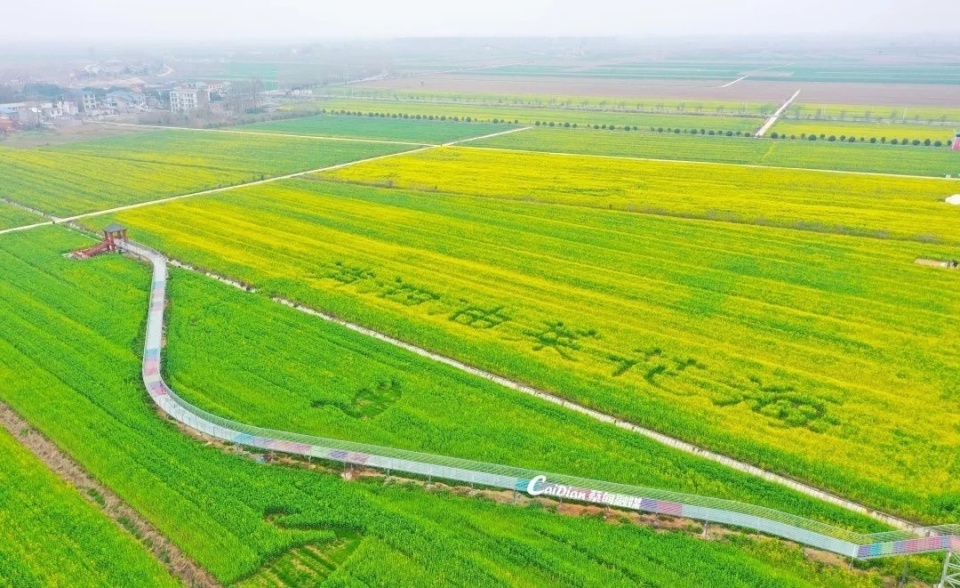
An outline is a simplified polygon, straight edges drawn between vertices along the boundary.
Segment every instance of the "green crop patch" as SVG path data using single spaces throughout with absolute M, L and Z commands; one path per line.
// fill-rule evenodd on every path
M 650 111 L 655 105 L 649 103 L 647 111 L 633 112 L 611 112 L 592 110 L 555 108 L 547 106 L 533 108 L 504 105 L 488 105 L 379 101 L 355 101 L 336 99 L 315 104 L 313 108 L 333 112 L 354 112 L 364 116 L 371 112 L 390 116 L 443 118 L 450 120 L 501 124 L 500 130 L 509 130 L 508 123 L 530 126 L 541 126 L 571 130 L 575 125 L 579 128 L 622 128 L 626 126 L 647 132 L 651 129 L 702 127 L 714 131 L 753 132 L 761 125 L 761 119 L 743 116 L 726 116 L 694 112 L 683 114 Z
M 173 587 L 179 585 L 144 548 L 65 482 L 60 479 L 5 430 L 0 427 L 0 586 L 16 587 L 66 585 L 100 586 L 107 588 L 121 585 Z M 0 358 L 0 371 L 4 361 Z
M 61 256 L 89 241 L 58 227 L 4 236 L 0 241 L 0 379 L 0 398 L 151 522 L 224 585 L 247 581 L 297 584 L 491 587 L 527 583 L 535 585 L 573 584 L 597 588 L 635 586 L 640 579 L 662 585 L 750 587 L 773 582 L 781 586 L 868 587 L 881 582 L 879 574 L 816 564 L 785 543 L 744 536 L 732 540 L 704 541 L 682 531 L 658 531 L 629 524 L 611 524 L 596 517 L 562 517 L 543 508 L 526 508 L 456 494 L 426 491 L 413 483 L 347 482 L 320 469 L 266 465 L 191 437 L 157 414 L 140 382 L 141 331 L 150 280 L 149 267 L 117 255 L 79 262 Z M 311 378 L 324 366 L 306 361 L 294 366 L 283 360 L 287 352 L 312 354 L 318 348 L 304 344 L 276 318 L 303 324 L 309 334 L 317 320 L 199 276 L 179 272 L 172 276 L 170 354 L 169 376 L 202 379 L 203 392 L 226 413 L 241 392 L 231 386 L 239 380 L 257 390 L 258 403 L 280 404 L 271 393 L 279 388 L 298 398 L 306 389 L 296 375 L 286 382 L 277 379 L 286 367 L 308 367 Z M 669 466 L 688 484 L 693 472 L 702 472 L 702 490 L 725 487 L 742 497 L 767 495 L 772 502 L 803 512 L 806 507 L 856 526 L 876 527 L 861 518 L 726 469 L 652 446 L 631 453 L 641 460 L 653 455 L 652 482 Z M 258 317 L 250 323 L 233 322 L 226 337 L 207 340 L 192 367 L 186 366 L 184 335 L 237 317 L 236 312 Z M 126 562 L 111 548 L 107 567 L 87 568 L 111 585 L 136 585 L 130 576 L 112 582 L 105 574 Z M 23 536 L 0 533 L 0 551 L 19 548 Z M 258 358 L 251 371 L 231 360 L 238 355 Z M 575 456 L 549 451 L 539 459 L 555 463 Z M 357 546 L 336 530 L 346 527 L 362 537 Z M 404 394 L 395 407 L 417 397 L 404 379 Z M 0 558 L 3 579 L 11 577 L 9 558 Z M 282 343 L 258 336 L 262 329 L 281 335 Z M 257 412 L 251 405 L 237 405 L 244 417 Z M 16 484 L 2 484 L 7 494 L 24 480 L 15 473 Z M 602 429 L 607 439 L 620 437 L 614 428 Z M 578 425 L 567 413 L 558 413 L 558 420 Z M 375 419 L 355 422 L 373 426 L 391 411 Z M 499 405 L 495 401 L 481 407 L 488 414 Z M 523 442 L 512 441 L 508 447 L 523 450 Z M 371 353 L 366 339 L 357 351 Z M 511 419 L 497 411 L 507 429 Z M 470 441 L 454 434 L 446 440 Z M 202 319 L 188 328 L 190 316 Z
M 829 141 L 829 136 L 811 141 L 797 133 L 793 139 L 754 138 L 704 134 L 696 127 L 683 127 L 679 133 L 642 133 L 581 130 L 572 132 L 565 129 L 536 129 L 471 142 L 470 146 L 545 152 L 687 161 L 695 161 L 766 166 L 942 177 L 948 175 L 960 178 L 960 157 L 946 148 L 883 143 Z
M 44 219 L 36 215 L 7 203 L 0 201 L 0 230 L 29 225 L 43 222 Z
M 442 120 L 438 117 L 422 118 L 407 118 L 387 116 L 383 113 L 373 113 L 377 116 L 328 114 L 274 121 L 237 127 L 236 130 L 327 137 L 336 137 L 437 144 L 495 133 L 506 130 L 512 127 L 488 123 L 471 123 Z
M 239 184 L 405 150 L 406 146 L 295 138 L 181 130 L 129 134 L 50 148 L 26 149 L 0 149 L 0 195 L 49 213 L 64 216 Z

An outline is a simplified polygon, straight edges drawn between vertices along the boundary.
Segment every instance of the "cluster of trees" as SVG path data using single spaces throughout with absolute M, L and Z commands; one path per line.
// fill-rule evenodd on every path
M 905 145 L 933 147 L 952 147 L 951 141 L 933 140 L 929 138 L 923 140 L 919 139 L 915 139 L 911 140 L 907 138 L 899 139 L 895 138 L 888 140 L 888 137 L 873 137 L 869 138 L 841 135 L 812 134 L 803 133 L 799 137 L 794 134 L 788 135 L 775 132 L 770 134 L 770 139 L 787 139 L 794 140 L 798 139 L 812 141 L 822 140 L 830 142 L 846 142 L 853 143 L 857 142 L 874 144 L 878 143 L 896 145 Z

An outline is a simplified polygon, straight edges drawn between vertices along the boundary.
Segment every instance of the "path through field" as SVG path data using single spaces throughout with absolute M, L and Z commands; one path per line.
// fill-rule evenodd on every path
M 150 262 L 153 268 L 143 353 L 142 380 L 152 400 L 167 415 L 201 434 L 229 442 L 284 453 L 354 464 L 376 469 L 414 474 L 527 493 L 532 496 L 547 495 L 570 496 L 573 500 L 724 524 L 755 530 L 853 558 L 866 558 L 953 550 L 960 547 L 957 525 L 909 529 L 909 533 L 902 532 L 863 534 L 767 508 L 731 501 L 631 486 L 469 460 L 262 428 L 227 419 L 202 410 L 181 399 L 166 383 L 161 373 L 165 308 L 168 277 L 166 258 L 158 252 L 131 242 L 120 242 L 121 249 Z M 549 492 L 548 488 L 565 489 L 562 493 Z
M 766 132 L 775 124 L 778 119 L 795 100 L 800 95 L 801 91 L 797 90 L 765 123 L 757 132 L 755 136 L 759 138 L 763 137 Z
M 748 76 L 743 76 L 739 78 L 718 87 L 722 88 L 726 88 L 734 85 L 741 81 L 745 80 Z
M 719 463 L 737 470 L 787 487 L 813 497 L 874 518 L 899 529 L 917 532 L 921 527 L 910 522 L 875 510 L 858 503 L 792 479 L 764 470 L 758 467 L 705 449 L 695 445 L 581 405 L 547 392 L 515 381 L 398 339 L 361 325 L 347 321 L 302 305 L 294 301 L 274 296 L 273 301 L 326 321 L 337 324 L 353 331 L 379 340 L 475 376 L 480 377 L 515 391 L 530 395 L 601 421 L 646 437 L 669 447 Z M 252 292 L 256 291 L 231 278 L 200 270 L 180 261 L 171 259 L 170 264 L 180 268 L 199 272 L 210 278 Z
M 499 132 L 477 137 L 473 137 L 465 139 L 449 142 L 442 145 L 443 146 L 453 146 L 468 142 L 480 140 L 509 134 L 528 130 L 532 127 L 519 127 L 521 128 L 516 128 L 505 131 Z
M 52 442 L 37 431 L 5 404 L 0 401 L 0 426 L 46 465 L 52 471 L 98 507 L 104 514 L 120 526 L 134 528 L 136 536 L 153 556 L 157 558 L 170 573 L 181 580 L 185 586 L 200 588 L 215 588 L 221 585 L 209 573 L 193 561 L 155 527 L 107 487 L 94 479 L 76 462 L 67 455 Z M 97 501 L 89 497 L 96 495 Z
M 531 395 L 644 436 L 676 449 L 704 458 L 788 487 L 808 495 L 872 517 L 897 528 L 914 531 L 919 528 L 911 522 L 878 512 L 863 505 L 803 483 L 726 456 L 712 452 L 700 447 L 577 404 L 535 388 L 527 386 L 393 338 L 368 328 L 334 318 L 314 310 L 304 308 L 291 301 L 277 300 L 282 303 L 402 348 L 520 392 Z M 74 221 L 167 202 L 275 182 L 319 172 L 333 170 L 363 163 L 442 147 L 431 145 L 408 151 L 374 157 L 252 182 L 138 203 L 62 218 L 55 218 L 51 221 L 0 231 L 0 235 L 54 224 L 69 223 Z M 454 142 L 445 145 L 453 145 L 479 139 L 527 130 L 528 126 Z M 799 94 L 799 90 L 778 112 L 782 112 Z M 706 162 L 688 162 L 706 165 L 720 165 Z M 508 151 L 518 150 L 472 147 Z M 570 156 L 573 154 L 555 153 L 554 155 Z M 864 175 L 894 175 L 893 174 L 868 174 Z M 209 131 L 204 129 L 187 129 L 199 131 Z M 625 157 L 621 159 L 639 159 Z

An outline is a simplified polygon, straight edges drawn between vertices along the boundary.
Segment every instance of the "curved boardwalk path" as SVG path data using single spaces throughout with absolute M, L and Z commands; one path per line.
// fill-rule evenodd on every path
M 167 260 L 156 251 L 128 242 L 121 244 L 123 249 L 152 262 L 153 271 L 142 368 L 143 381 L 151 398 L 170 417 L 199 432 L 229 442 L 269 450 L 428 477 L 524 492 L 533 496 L 546 496 L 730 525 L 764 533 L 854 558 L 868 558 L 938 551 L 960 551 L 960 524 L 921 529 L 919 533 L 903 531 L 875 534 L 862 534 L 775 510 L 731 501 L 626 485 L 364 444 L 259 428 L 219 417 L 195 407 L 177 396 L 164 381 L 160 371 L 167 278 Z

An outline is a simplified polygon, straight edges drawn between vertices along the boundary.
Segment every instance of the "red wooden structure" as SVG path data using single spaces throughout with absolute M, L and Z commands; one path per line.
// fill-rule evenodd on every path
M 125 242 L 127 239 L 127 229 L 120 225 L 113 223 L 104 229 L 103 234 L 103 240 L 95 246 L 77 251 L 70 255 L 77 259 L 87 259 L 99 254 L 116 252 L 119 247 L 119 242 Z
M 960 132 L 959 130 L 956 134 L 952 149 L 955 151 L 960 151 Z

